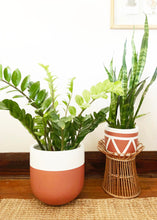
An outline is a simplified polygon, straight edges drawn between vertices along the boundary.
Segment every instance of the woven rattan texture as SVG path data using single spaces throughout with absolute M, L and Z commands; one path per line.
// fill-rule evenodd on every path
M 118 220 L 134 220 L 132 219 L 140 220 L 157 220 L 157 200 L 156 196 L 151 198 L 145 198 L 127 199 L 123 200 L 119 199 L 78 199 L 70 203 L 63 206 L 58 206 L 58 207 L 46 205 L 35 199 L 28 200 L 20 199 L 4 199 L 0 200 L 0 220 L 54 220 L 52 219 L 59 220 L 90 220 L 88 219 L 95 220 L 115 219 Z

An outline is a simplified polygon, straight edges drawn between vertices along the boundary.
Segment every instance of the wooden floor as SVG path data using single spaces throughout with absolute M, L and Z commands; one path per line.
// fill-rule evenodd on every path
M 13 178 L 0 177 L 0 199 L 7 198 L 18 198 L 29 199 L 33 198 L 33 197 L 30 186 L 30 182 L 29 178 L 24 178 L 18 177 L 13 179 Z M 103 179 L 101 178 L 95 178 L 91 177 L 93 178 L 86 178 L 85 181 L 84 187 L 81 193 L 78 198 L 91 198 L 95 199 L 104 198 L 110 198 L 110 196 L 105 193 L 101 187 L 101 186 Z M 140 177 L 141 193 L 139 197 L 157 197 L 157 178 L 152 178 Z

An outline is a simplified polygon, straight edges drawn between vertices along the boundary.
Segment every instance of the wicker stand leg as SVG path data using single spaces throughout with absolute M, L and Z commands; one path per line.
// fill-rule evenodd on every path
M 104 142 L 102 139 L 99 143 L 98 149 L 103 153 L 106 154 L 106 162 L 104 178 L 103 184 L 102 186 L 105 191 L 109 194 L 115 197 L 120 198 L 132 198 L 137 197 L 140 193 L 141 190 L 140 187 L 137 174 L 136 167 L 135 159 L 137 154 L 138 154 L 142 151 L 144 147 L 140 146 L 136 152 L 128 156 L 126 155 L 117 155 L 113 153 L 113 154 L 106 151 L 104 146 Z

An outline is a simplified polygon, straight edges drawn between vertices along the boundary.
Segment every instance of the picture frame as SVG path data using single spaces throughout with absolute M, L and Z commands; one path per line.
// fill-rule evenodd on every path
M 113 29 L 134 29 L 132 28 L 139 29 L 143 29 L 144 27 L 145 14 L 147 14 L 148 17 L 149 29 L 157 29 L 157 0 L 111 0 L 111 9 L 110 28 Z

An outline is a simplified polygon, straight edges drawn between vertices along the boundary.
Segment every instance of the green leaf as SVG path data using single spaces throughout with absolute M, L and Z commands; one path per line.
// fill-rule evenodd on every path
M 2 87 L 1 86 L 0 91 L 5 89 L 9 87 L 10 86 L 4 86 L 6 87 Z
M 0 110 L 8 110 L 8 107 L 2 102 L 0 102 Z
M 42 110 L 46 110 L 52 103 L 52 98 L 50 97 L 48 98 L 43 102 L 42 106 Z
M 19 69 L 17 69 L 13 72 L 12 77 L 12 82 L 16 88 L 18 86 L 21 80 L 21 73 Z
M 57 100 L 54 102 L 54 110 L 58 105 L 59 104 Z
M 66 101 L 61 101 L 65 104 L 66 107 L 68 104 Z
M 13 96 L 13 98 L 23 98 L 25 96 L 19 95 L 15 95 L 17 96 Z
M 76 116 L 76 108 L 73 106 L 69 106 L 69 113 L 74 116 Z
M 10 82 L 11 78 L 11 72 L 10 67 L 6 67 L 4 70 L 4 77 L 7 82 Z
M 60 119 L 66 123 L 72 120 L 73 118 L 73 116 L 71 115 L 69 116 L 63 117 Z
M 51 110 L 49 111 L 44 114 L 44 118 L 47 118 L 52 121 L 58 121 L 59 120 L 59 116 L 57 114 L 54 110 Z
M 9 90 L 11 91 L 7 91 L 7 93 L 17 92 L 17 90 Z
M 39 105 L 42 103 L 44 103 L 42 102 L 46 99 L 47 93 L 45 89 L 44 89 L 40 91 L 37 95 L 35 102 L 36 103 Z
M 148 46 L 149 31 L 148 22 L 147 15 L 145 18 L 144 31 L 144 33 L 142 41 L 141 46 L 139 57 L 139 61 L 137 65 L 136 77 L 135 82 L 135 86 L 138 83 L 141 76 L 143 72 L 145 66 L 147 54 Z
M 90 95 L 90 92 L 88 90 L 84 90 L 82 94 L 85 101 L 88 103 L 90 102 L 90 97 L 91 99 Z
M 65 123 L 61 120 L 56 124 L 63 130 L 65 127 Z
M 73 91 L 73 83 L 76 78 L 77 77 L 73 77 L 70 81 L 68 89 L 70 92 L 71 94 Z
M 2 79 L 2 65 L 0 63 L 0 79 Z
M 29 85 L 30 75 L 26 76 L 23 80 L 21 84 L 21 89 L 22 91 L 26 90 L 26 89 Z
M 89 103 L 84 103 L 80 106 L 82 110 L 83 108 L 84 110 L 88 108 L 90 105 Z
M 38 93 L 40 89 L 40 82 L 39 81 L 37 82 L 32 84 L 29 90 L 29 95 L 31 99 L 35 99 L 35 98 Z
M 80 106 L 84 103 L 84 101 L 82 97 L 83 96 L 77 95 L 76 94 L 75 99 L 76 103 Z

